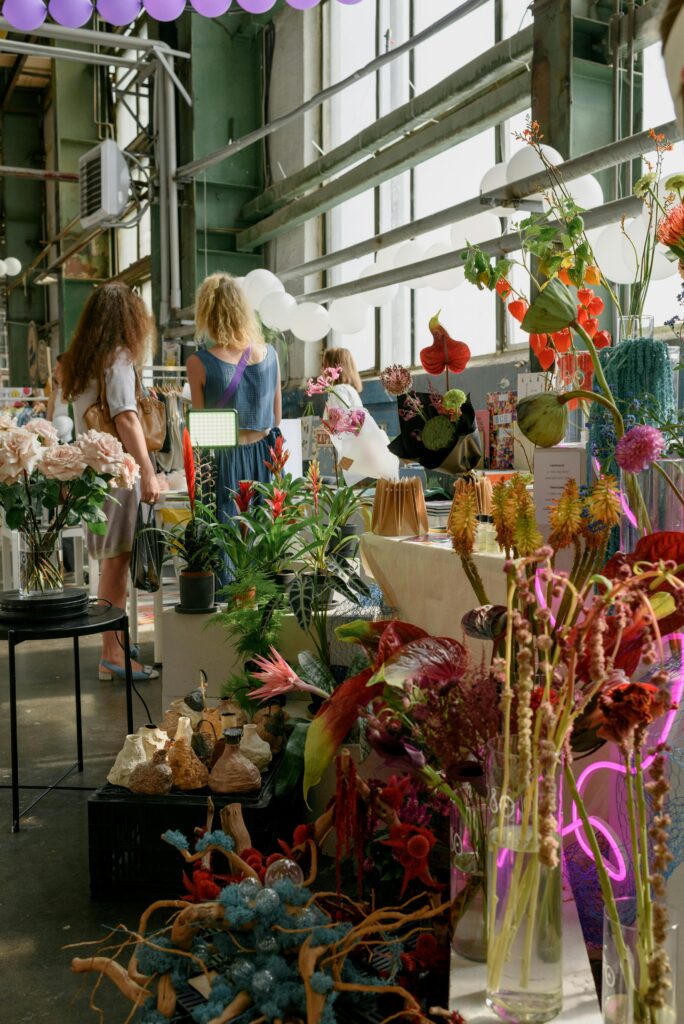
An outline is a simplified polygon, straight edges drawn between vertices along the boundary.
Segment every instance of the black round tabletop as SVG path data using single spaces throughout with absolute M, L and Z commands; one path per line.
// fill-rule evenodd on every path
M 4 620 L 0 619 L 0 639 L 7 639 L 10 632 L 14 633 L 19 640 L 56 639 L 96 634 L 122 627 L 126 619 L 126 613 L 123 609 L 94 602 L 86 612 L 72 618 L 51 619 L 46 615 L 39 617 L 35 615 L 31 619 L 21 620 L 10 619 Z

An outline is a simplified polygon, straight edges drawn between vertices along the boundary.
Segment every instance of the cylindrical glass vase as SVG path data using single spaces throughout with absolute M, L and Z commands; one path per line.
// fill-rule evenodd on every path
M 459 785 L 460 806 L 452 803 L 450 827 L 452 931 L 452 947 L 455 952 L 467 959 L 482 963 L 487 960 L 486 859 L 486 800 L 469 784 Z
M 673 910 L 669 910 L 670 922 L 666 930 L 663 948 L 667 961 L 666 971 L 667 983 L 662 992 L 664 1005 L 652 1006 L 647 993 L 651 984 L 648 965 L 650 960 L 644 939 L 644 929 L 638 925 L 636 898 L 629 897 L 616 900 L 619 923 L 619 929 L 604 910 L 603 964 L 602 979 L 602 1011 L 604 1024 L 677 1024 L 676 977 L 678 950 L 678 929 Z
M 655 322 L 654 315 L 632 315 L 620 316 L 618 319 L 618 343 L 629 340 L 640 339 L 653 340 L 654 336 Z
M 488 825 L 487 900 L 488 906 L 487 1005 L 502 1019 L 520 1024 L 542 1024 L 555 1018 L 562 1011 L 562 893 L 559 837 L 557 863 L 550 867 L 541 847 L 538 778 L 524 778 L 515 737 L 510 737 L 507 752 L 501 738 L 490 742 L 487 763 Z M 554 788 L 558 791 L 558 780 L 554 780 Z
M 636 479 L 642 496 L 651 531 L 684 531 L 684 506 L 664 475 L 665 473 L 680 493 L 684 493 L 684 459 L 665 458 L 655 463 L 642 473 L 636 474 Z M 620 550 L 627 552 L 632 551 L 643 532 L 639 530 L 637 523 L 636 510 L 632 509 L 632 515 L 623 515 L 620 527 Z M 623 493 L 628 494 L 623 484 Z
M 19 558 L 19 590 L 22 598 L 63 591 L 63 565 L 61 535 L 48 529 L 33 532 L 29 534 L 20 532 L 18 536 Z

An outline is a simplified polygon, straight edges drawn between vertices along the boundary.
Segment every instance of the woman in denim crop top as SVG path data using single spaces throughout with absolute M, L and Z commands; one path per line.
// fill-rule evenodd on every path
M 195 316 L 198 332 L 210 343 L 210 348 L 200 350 L 187 360 L 187 370 L 192 400 L 192 408 L 196 410 L 218 408 L 246 349 L 250 349 L 249 359 L 236 392 L 226 406 L 238 412 L 239 442 L 237 448 L 217 450 L 216 502 L 219 519 L 226 521 L 238 513 L 233 496 L 241 481 L 270 481 L 271 475 L 264 464 L 269 458 L 269 447 L 274 445 L 282 415 L 280 368 L 275 350 L 264 342 L 254 314 L 244 292 L 228 273 L 218 273 L 206 278 L 197 292 Z M 228 565 L 221 577 L 223 583 L 228 581 L 230 574 Z

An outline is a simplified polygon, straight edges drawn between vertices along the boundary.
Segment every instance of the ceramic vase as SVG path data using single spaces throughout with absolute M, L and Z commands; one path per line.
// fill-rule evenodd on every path
M 139 728 L 137 735 L 141 737 L 147 760 L 150 761 L 157 750 L 165 748 L 169 740 L 168 734 L 157 726 L 147 725 Z
M 242 735 L 242 730 L 234 728 L 226 730 L 225 737 L 225 747 L 221 756 L 214 766 L 209 777 L 209 787 L 213 792 L 222 794 L 254 792 L 261 789 L 261 774 L 257 768 L 240 750 L 240 742 Z
M 132 771 L 129 782 L 129 788 L 133 793 L 151 795 L 164 795 L 170 792 L 173 784 L 173 773 L 166 760 L 167 756 L 166 749 L 155 751 L 151 762 L 139 765 Z
M 232 698 L 224 698 L 219 701 L 217 708 L 219 715 L 226 714 L 235 714 L 238 727 L 243 727 L 248 723 L 249 719 L 247 714 L 243 708 Z
M 253 724 L 246 724 L 243 729 L 243 736 L 240 745 L 240 751 L 246 757 L 257 767 L 260 772 L 264 771 L 271 761 L 273 756 L 270 745 L 259 736 L 257 725 Z
M 138 765 L 147 765 L 147 757 L 142 737 L 137 733 L 126 736 L 123 744 L 107 777 L 107 781 L 111 784 L 128 788 L 132 772 Z
M 207 768 L 200 760 L 192 749 L 192 727 L 189 718 L 182 716 L 179 721 L 176 735 L 168 755 L 168 762 L 173 775 L 173 783 L 175 787 L 183 791 L 190 791 L 206 787 L 209 776 Z
M 268 743 L 273 754 L 279 753 L 282 749 L 284 741 L 284 734 L 285 712 L 279 705 L 271 705 L 259 710 L 253 716 L 253 722 L 257 727 L 258 735 Z

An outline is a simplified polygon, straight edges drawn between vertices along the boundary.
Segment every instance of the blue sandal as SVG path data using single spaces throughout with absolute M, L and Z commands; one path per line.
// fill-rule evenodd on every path
M 115 679 L 125 681 L 126 677 L 125 667 L 103 660 L 99 664 L 99 680 L 112 682 Z M 159 672 L 151 666 L 144 665 L 141 670 L 132 670 L 132 682 L 143 682 L 159 678 Z

